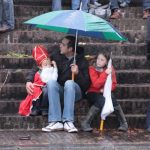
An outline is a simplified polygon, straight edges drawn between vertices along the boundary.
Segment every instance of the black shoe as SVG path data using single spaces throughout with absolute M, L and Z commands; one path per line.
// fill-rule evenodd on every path
M 36 110 L 33 110 L 30 115 L 31 116 L 36 116 L 40 115 L 40 111 Z
M 42 116 L 48 116 L 48 111 L 46 110 L 44 110 L 41 112 Z

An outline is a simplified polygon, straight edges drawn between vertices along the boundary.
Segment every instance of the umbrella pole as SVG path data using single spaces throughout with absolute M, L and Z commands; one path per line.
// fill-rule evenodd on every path
M 104 121 L 105 120 L 101 119 L 100 126 L 99 130 L 101 131 L 99 132 L 102 132 L 104 127 Z
M 77 43 L 78 34 L 78 30 L 76 30 L 75 45 L 75 49 L 74 54 L 73 64 L 76 64 L 76 55 Z M 74 82 L 75 76 L 75 75 L 72 71 L 72 79 Z

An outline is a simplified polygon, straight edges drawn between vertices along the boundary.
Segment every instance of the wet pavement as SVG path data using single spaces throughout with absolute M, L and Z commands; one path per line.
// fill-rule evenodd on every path
M 94 130 L 94 132 L 90 133 L 81 132 L 77 133 L 68 133 L 63 131 L 59 132 L 48 132 L 50 133 L 39 131 L 1 131 L 0 134 L 0 150 L 32 150 L 30 149 L 39 150 L 91 150 L 150 150 L 150 134 L 145 131 L 141 129 L 133 129 L 126 132 L 128 133 L 119 132 L 115 130 L 106 130 L 102 133 L 104 134 L 99 134 L 97 130 Z

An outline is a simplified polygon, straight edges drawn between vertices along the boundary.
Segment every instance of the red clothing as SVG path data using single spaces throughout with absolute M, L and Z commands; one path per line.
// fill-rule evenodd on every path
M 23 116 L 29 116 L 31 111 L 32 106 L 32 102 L 33 100 L 36 101 L 42 93 L 41 87 L 45 85 L 45 83 L 41 81 L 40 75 L 39 72 L 37 72 L 34 77 L 34 83 L 33 81 L 34 87 L 33 95 L 29 95 L 29 93 L 26 98 L 21 102 L 19 107 L 19 111 L 18 113 Z
M 99 93 L 101 89 L 104 89 L 104 87 L 108 74 L 105 73 L 105 71 L 106 69 L 101 72 L 96 70 L 96 68 L 92 66 L 90 66 L 89 69 L 89 73 L 91 81 L 91 83 L 90 87 L 87 92 L 94 92 Z M 116 88 L 117 83 L 116 76 L 114 68 L 112 68 L 112 90 L 113 92 Z

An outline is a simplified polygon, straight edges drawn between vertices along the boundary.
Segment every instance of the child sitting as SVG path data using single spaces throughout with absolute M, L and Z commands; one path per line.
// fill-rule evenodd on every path
M 42 93 L 42 89 L 46 84 L 49 80 L 57 80 L 58 75 L 57 72 L 58 72 L 57 69 L 56 63 L 50 59 L 48 53 L 47 49 L 40 45 L 39 46 L 35 46 L 35 47 L 32 51 L 32 55 L 38 66 L 38 68 L 39 68 L 34 77 L 33 85 L 34 87 L 32 96 L 31 94 L 28 94 L 26 98 L 20 104 L 19 110 L 19 114 L 25 116 L 33 115 L 34 116 L 40 114 L 40 104 L 42 100 L 41 98 L 40 100 L 40 96 Z
M 99 114 L 103 107 L 105 102 L 105 99 L 103 95 L 104 86 L 108 75 L 111 73 L 112 73 L 112 92 L 114 92 L 117 84 L 115 71 L 113 67 L 109 68 L 107 68 L 107 64 L 110 58 L 109 56 L 101 53 L 97 55 L 96 66 L 90 66 L 89 69 L 89 73 L 91 81 L 91 83 L 90 87 L 87 92 L 87 99 L 90 105 L 91 106 L 89 111 L 84 120 L 84 121 L 81 122 L 81 126 L 83 131 L 92 131 L 92 129 L 90 125 L 96 114 L 97 116 L 98 112 Z M 121 107 L 118 103 L 112 93 L 112 100 L 114 108 L 114 111 L 119 121 L 121 127 L 117 128 L 121 131 L 127 131 L 128 129 L 128 125 Z

